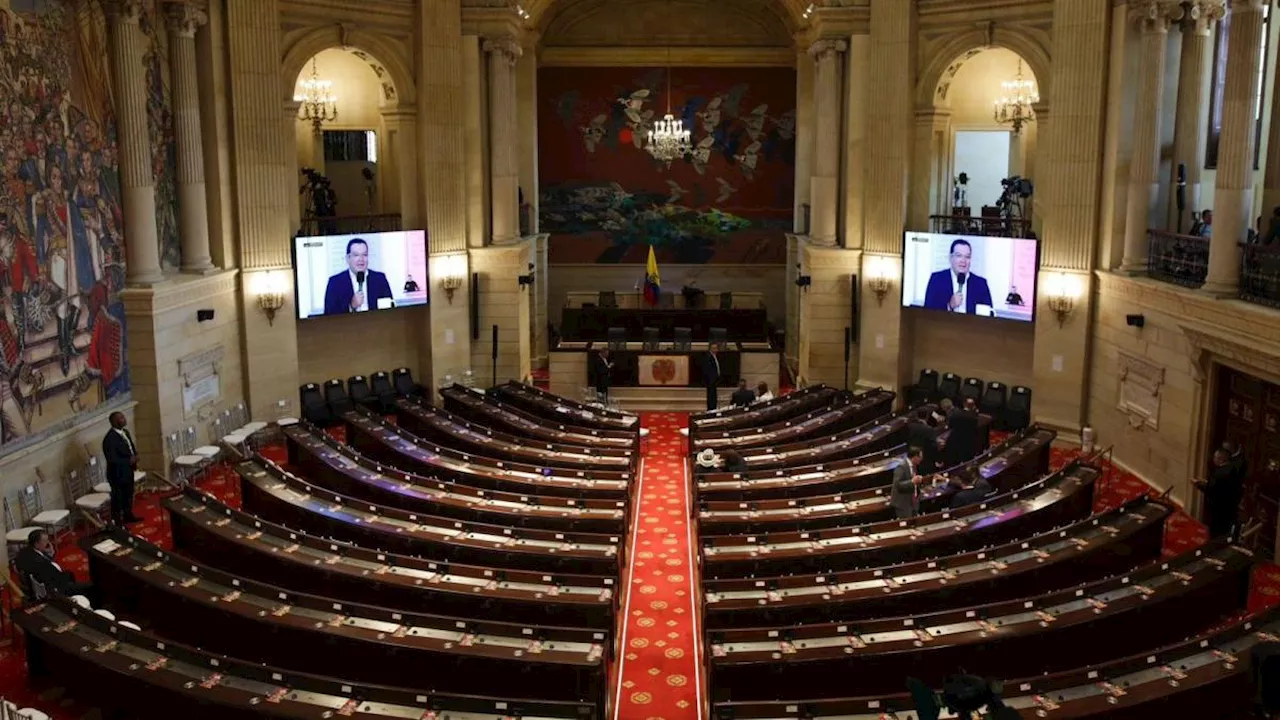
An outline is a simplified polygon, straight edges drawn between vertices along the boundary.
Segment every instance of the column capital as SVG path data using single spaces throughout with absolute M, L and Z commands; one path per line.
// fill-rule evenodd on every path
M 1220 21 L 1226 14 L 1226 0 L 1188 0 L 1179 20 L 1180 30 L 1185 33 L 1207 35 L 1213 23 Z
M 847 51 L 849 45 L 844 39 L 828 38 L 817 40 L 810 45 L 807 51 L 811 58 L 818 62 L 829 57 L 833 57 L 837 54 Z
M 120 23 L 139 24 L 143 9 L 141 0 L 106 0 L 103 4 L 104 11 L 108 21 Z
M 166 25 L 170 33 L 182 37 L 193 38 L 199 28 L 207 22 L 208 16 L 204 11 L 185 2 L 171 2 L 164 5 Z
M 484 38 L 482 47 L 483 51 L 492 55 L 502 54 L 511 66 L 524 54 L 520 43 L 513 37 L 505 35 Z
M 407 123 L 411 123 L 416 122 L 417 116 L 417 107 L 400 107 L 386 108 L 379 111 L 381 116 L 388 124 Z
M 1181 19 L 1184 13 L 1181 4 L 1176 0 L 1141 0 L 1131 5 L 1130 15 L 1143 33 L 1156 33 L 1167 32 L 1172 24 Z

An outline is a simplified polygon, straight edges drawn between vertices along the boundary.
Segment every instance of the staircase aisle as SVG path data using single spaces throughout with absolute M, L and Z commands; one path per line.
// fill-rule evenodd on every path
M 635 516 L 618 633 L 622 645 L 611 707 L 613 720 L 700 720 L 704 715 L 701 665 L 701 624 L 696 561 L 696 530 L 691 521 L 691 480 L 680 429 L 688 424 L 688 416 L 683 413 L 642 413 L 641 422 L 650 431 L 635 495 Z

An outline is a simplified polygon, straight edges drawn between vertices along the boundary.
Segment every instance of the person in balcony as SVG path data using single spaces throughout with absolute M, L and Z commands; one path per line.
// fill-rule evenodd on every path
M 1194 223 L 1189 234 L 1205 238 L 1212 238 L 1212 209 L 1205 209 Z

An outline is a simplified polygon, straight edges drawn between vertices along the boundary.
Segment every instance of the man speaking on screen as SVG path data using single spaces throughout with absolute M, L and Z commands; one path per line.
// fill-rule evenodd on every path
M 369 248 L 367 242 L 360 238 L 353 238 L 347 243 L 346 254 L 347 270 L 329 277 L 325 293 L 324 310 L 325 315 L 367 311 L 371 309 L 381 309 L 379 301 L 383 299 L 391 300 L 392 292 L 385 274 L 368 269 Z
M 926 288 L 924 304 L 926 308 L 973 315 L 981 305 L 986 313 L 990 313 L 993 305 L 991 293 L 986 279 L 971 273 L 972 245 L 964 239 L 957 239 L 951 243 L 949 255 L 950 268 L 932 273 Z

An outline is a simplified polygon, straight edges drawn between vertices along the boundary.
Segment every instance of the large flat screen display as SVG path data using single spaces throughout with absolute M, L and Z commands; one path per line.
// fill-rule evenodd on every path
M 904 307 L 918 307 L 938 311 L 1031 322 L 1034 316 L 1038 253 L 1038 242 L 1032 239 L 907 232 L 904 239 L 902 302 Z
M 294 245 L 298 319 L 363 312 L 372 312 L 426 304 L 428 300 L 427 257 L 424 230 L 403 231 L 294 238 Z

